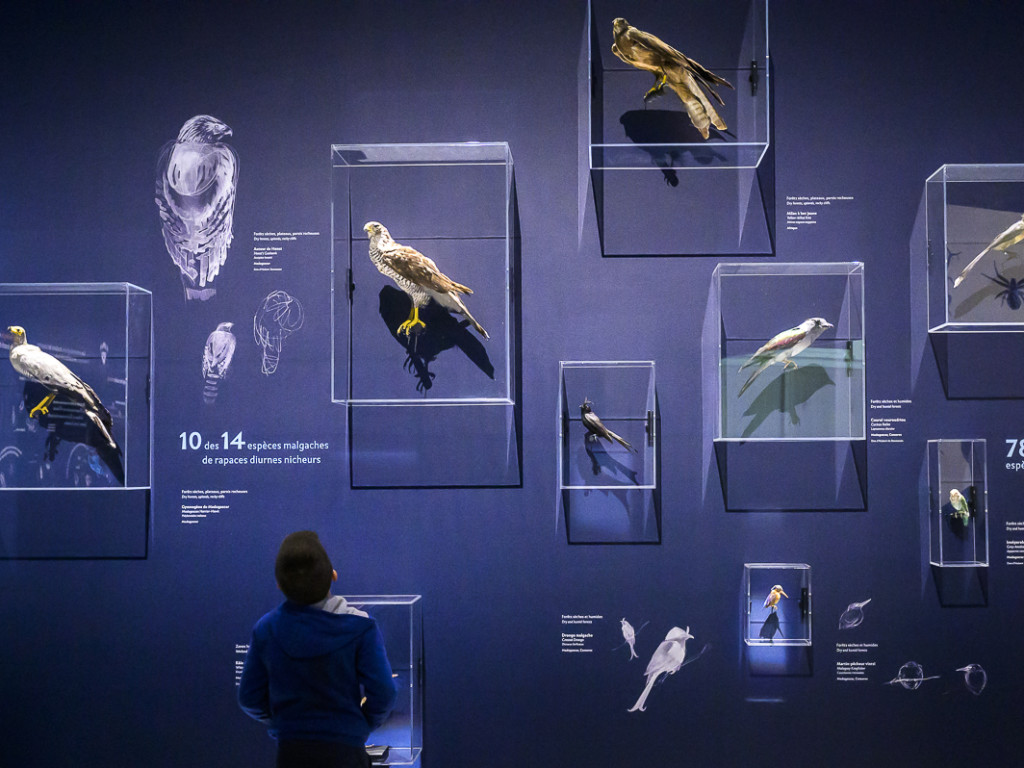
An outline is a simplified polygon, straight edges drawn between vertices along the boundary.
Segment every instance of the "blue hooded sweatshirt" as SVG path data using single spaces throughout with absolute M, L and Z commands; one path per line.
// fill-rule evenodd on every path
M 287 601 L 257 621 L 245 659 L 238 694 L 239 704 L 246 714 L 268 725 L 271 736 L 278 739 L 342 742 L 362 747 L 372 730 L 383 724 L 396 702 L 397 692 L 381 634 L 374 619 L 348 613 L 331 613 L 314 606 L 305 606 Z

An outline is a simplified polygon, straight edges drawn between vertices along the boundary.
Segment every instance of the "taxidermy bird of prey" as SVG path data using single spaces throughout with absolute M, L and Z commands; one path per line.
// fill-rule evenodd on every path
M 1021 218 L 1001 233 L 963 269 L 961 273 L 954 281 L 953 288 L 958 287 L 977 263 L 991 250 L 1006 252 L 1008 248 L 1024 240 L 1024 214 Z
M 616 18 L 613 23 L 614 44 L 611 49 L 613 54 L 626 63 L 654 74 L 657 83 L 644 95 L 644 101 L 661 94 L 666 85 L 677 94 L 685 107 L 692 123 L 706 140 L 709 135 L 709 124 L 720 130 L 726 130 L 727 126 L 705 94 L 705 89 L 721 106 L 725 103 L 714 89 L 714 84 L 734 88 L 728 81 L 713 73 L 656 37 L 633 27 L 623 18 Z
M 168 252 L 180 271 L 187 298 L 209 299 L 216 290 L 210 286 L 227 258 L 227 251 L 232 241 L 233 213 L 238 170 L 237 156 L 232 148 L 222 141 L 233 133 L 227 125 L 208 115 L 199 115 L 188 120 L 182 127 L 176 140 L 164 145 L 159 157 L 155 199 L 159 210 L 165 244 Z
M 610 444 L 613 440 L 629 450 L 633 450 L 631 444 L 617 434 L 606 427 L 591 407 L 595 404 L 585 397 L 584 403 L 580 406 L 582 422 L 587 431 L 585 438 L 588 441 L 596 441 L 600 439 L 606 439 Z
M 678 627 L 673 627 L 667 634 L 665 639 L 655 651 L 645 671 L 647 682 L 643 691 L 635 704 L 628 711 L 645 711 L 646 700 L 654 684 L 660 676 L 674 674 L 681 668 L 686 656 L 686 642 L 694 637 L 689 633 L 689 627 L 684 630 Z
M 419 317 L 419 310 L 432 299 L 448 310 L 463 315 L 483 338 L 488 339 L 489 335 L 468 310 L 459 294 L 473 294 L 471 289 L 450 279 L 440 271 L 434 261 L 413 248 L 402 245 L 394 241 L 386 227 L 379 222 L 370 221 L 363 226 L 369 237 L 369 255 L 379 272 L 392 279 L 401 290 L 410 296 L 412 306 L 408 319 L 398 327 L 398 333 L 408 335 L 412 329 L 418 325 L 425 328 L 425 324 Z
M 956 488 L 950 490 L 949 497 L 953 512 L 953 516 L 959 520 L 965 525 L 969 522 L 970 516 L 970 506 L 965 496 Z
M 780 585 L 774 585 L 764 601 L 763 607 L 769 608 L 771 612 L 775 612 L 777 610 L 777 606 L 781 598 L 784 597 L 788 598 L 788 596 Z
M 120 450 L 112 436 L 112 417 L 91 387 L 83 381 L 58 359 L 42 350 L 37 346 L 27 342 L 26 332 L 21 326 L 11 326 L 6 329 L 12 337 L 9 355 L 11 364 L 20 375 L 45 387 L 50 391 L 42 401 L 30 410 L 29 417 L 34 418 L 39 414 L 47 414 L 49 405 L 60 394 L 82 403 L 85 415 L 101 433 L 111 449 Z
M 233 326 L 233 322 L 223 322 L 208 336 L 204 349 L 202 368 L 203 376 L 205 382 L 204 393 L 204 401 L 209 404 L 215 402 L 218 393 L 219 383 L 227 374 L 235 351 L 237 340 L 231 330 Z
M 823 318 L 816 317 L 807 319 L 797 326 L 779 333 L 761 347 L 740 367 L 740 371 L 754 364 L 759 365 L 739 391 L 738 396 L 742 395 L 763 371 L 776 362 L 784 362 L 784 368 L 797 367 L 792 358 L 804 351 L 826 330 L 835 327 Z

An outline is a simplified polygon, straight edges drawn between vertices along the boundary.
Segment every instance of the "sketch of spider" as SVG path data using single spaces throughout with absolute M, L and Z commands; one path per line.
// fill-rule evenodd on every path
M 1002 303 L 1006 304 L 1013 310 L 1019 310 L 1024 304 L 1024 279 L 1019 280 L 1015 278 L 1006 278 L 999 272 L 994 262 L 993 267 L 997 277 L 992 277 L 985 274 L 984 276 L 1004 289 L 995 295 Z

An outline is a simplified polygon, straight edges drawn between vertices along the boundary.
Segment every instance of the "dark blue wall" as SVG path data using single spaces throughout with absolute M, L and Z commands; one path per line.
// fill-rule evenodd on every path
M 0 263 L 3 282 L 130 281 L 153 291 L 155 340 L 153 509 L 147 558 L 128 560 L 5 560 L 0 563 L 0 763 L 6 766 L 270 766 L 273 743 L 234 704 L 235 643 L 246 643 L 252 622 L 278 600 L 270 568 L 280 537 L 297 528 L 316 528 L 332 553 L 346 593 L 422 593 L 427 672 L 425 766 L 812 765 L 1011 765 L 1021 754 L 1020 572 L 1006 566 L 1004 520 L 1021 520 L 1021 478 L 1000 468 L 1004 439 L 1024 436 L 1024 403 L 1017 400 L 946 400 L 932 353 L 911 331 L 924 286 L 909 279 L 912 234 L 925 178 L 943 163 L 1024 162 L 1024 109 L 1019 98 L 1024 5 L 971 2 L 777 2 L 771 10 L 778 260 L 865 262 L 868 398 L 909 398 L 905 444 L 869 446 L 869 508 L 864 512 L 726 513 L 713 460 L 702 441 L 700 335 L 714 257 L 602 258 L 595 228 L 577 231 L 577 69 L 586 8 L 584 2 L 24 3 L 4 10 L 0 31 Z M 349 484 L 345 408 L 330 403 L 330 144 L 506 140 L 514 154 L 522 235 L 523 487 L 507 489 L 352 490 Z M 654 359 L 661 416 L 663 526 L 660 546 L 568 546 L 557 516 L 556 423 L 558 360 Z M 230 124 L 240 164 L 234 240 L 216 300 L 187 306 L 160 234 L 153 192 L 157 153 L 187 118 L 205 112 Z M 921 555 L 918 498 L 926 438 L 988 438 L 992 553 L 987 606 L 944 607 Z M 814 568 L 815 634 L 811 675 L 753 676 L 743 658 L 736 606 L 744 562 L 807 562 Z M 204 467 L 179 447 L 181 431 L 244 431 L 248 440 L 303 439 L 330 442 L 326 465 L 301 469 Z M 645 619 L 640 665 L 671 625 L 689 626 L 708 653 L 655 690 L 647 713 L 626 713 L 642 686 L 641 672 L 614 653 L 621 615 Z M 275 287 L 303 296 L 307 323 L 286 345 L 281 372 L 264 378 L 245 321 Z M 200 355 L 207 332 L 237 317 L 237 369 L 215 409 L 201 410 Z M 252 272 L 252 231 L 320 231 L 283 255 L 280 277 Z M 193 526 L 181 524 L 181 490 L 195 487 L 251 490 L 227 511 Z M 560 653 L 560 616 L 569 613 L 604 614 L 593 655 Z M 836 642 L 877 642 L 870 684 L 836 682 Z M 786 195 L 853 195 L 796 233 L 784 229 Z M 868 621 L 857 640 L 834 630 L 846 603 L 872 596 Z M 911 658 L 942 678 L 912 692 L 884 685 Z M 979 698 L 963 694 L 953 669 L 971 662 L 984 664 L 990 684 Z

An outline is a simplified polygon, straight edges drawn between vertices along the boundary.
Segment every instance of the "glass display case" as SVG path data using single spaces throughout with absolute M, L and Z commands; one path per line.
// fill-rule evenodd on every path
M 703 340 L 704 374 L 704 412 L 719 459 L 729 509 L 864 508 L 865 409 L 864 272 L 860 262 L 802 263 L 719 264 L 714 270 Z M 799 476 L 778 471 L 786 466 L 802 466 Z
M 6 496 L 2 518 L 17 529 L 17 535 L 5 541 L 7 554 L 17 557 L 142 557 L 147 549 L 151 464 L 152 294 L 131 283 L 0 283 L 0 297 L 9 325 L 0 330 L 0 341 L 7 354 L 24 339 L 26 360 L 65 376 L 77 377 L 87 386 L 54 390 L 18 372 L 12 362 L 4 365 L 0 381 L 0 489 Z M 53 495 L 76 492 L 74 505 Z
M 657 455 L 655 365 L 653 361 L 560 361 L 558 469 L 568 537 L 571 543 L 600 542 L 638 543 L 659 540 L 660 532 L 655 495 L 657 487 Z
M 930 564 L 940 567 L 985 567 L 989 565 L 986 451 L 986 441 L 982 439 L 957 440 L 951 439 L 928 440 L 928 527 Z
M 333 190 L 332 228 L 333 326 L 332 399 L 350 406 L 352 483 L 357 486 L 504 485 L 518 483 L 518 449 L 514 426 L 516 343 L 513 302 L 518 245 L 515 217 L 513 163 L 508 144 L 469 142 L 453 144 L 372 144 L 332 146 Z M 448 422 L 457 424 L 464 439 L 454 446 L 447 439 L 453 428 Z M 388 234 L 367 227 L 376 221 Z M 435 450 L 443 439 L 446 452 Z
M 387 653 L 398 689 L 398 698 L 396 706 L 383 726 L 371 734 L 368 745 L 383 745 L 388 747 L 384 765 L 417 765 L 423 749 L 423 719 L 424 683 L 422 621 L 422 600 L 420 595 L 355 595 L 345 597 L 351 605 L 365 612 L 375 619 L 384 638 Z
M 748 563 L 744 565 L 741 613 L 741 630 L 745 645 L 750 646 L 812 646 L 811 566 L 800 563 Z
M 605 255 L 684 254 L 771 254 L 773 245 L 774 183 L 769 137 L 770 101 L 767 0 L 706 1 L 681 4 L 652 0 L 632 4 L 626 9 L 607 0 L 592 0 L 588 5 L 585 66 L 580 67 L 581 120 L 587 126 L 581 132 L 592 180 L 602 245 Z M 611 51 L 616 38 L 612 22 L 625 12 L 628 25 L 658 38 L 734 86 L 714 85 L 723 103 L 705 95 L 724 128 L 709 127 L 707 139 L 690 118 L 681 96 L 672 90 L 672 79 L 659 94 L 645 98 L 656 82 L 652 72 L 622 60 Z M 678 220 L 700 220 L 701 227 L 673 227 Z M 648 213 L 642 217 L 635 216 L 638 209 Z M 676 87 L 688 97 L 685 87 Z

